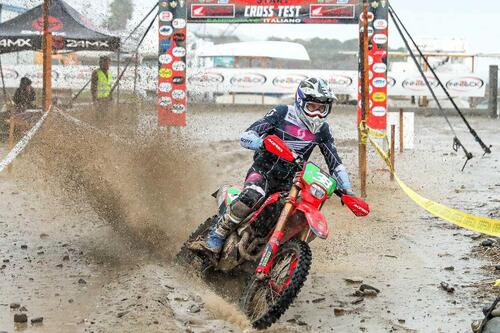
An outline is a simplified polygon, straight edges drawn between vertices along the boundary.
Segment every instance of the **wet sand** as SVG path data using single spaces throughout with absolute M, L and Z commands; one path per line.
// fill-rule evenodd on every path
M 190 125 L 185 130 L 155 131 L 153 114 L 128 112 L 98 125 L 85 111 L 70 114 L 123 139 L 104 137 L 88 129 L 83 129 L 54 113 L 22 155 L 16 160 L 13 174 L 0 174 L 0 259 L 5 267 L 0 270 L 0 331 L 15 332 L 11 302 L 25 305 L 29 319 L 44 316 L 43 325 L 18 327 L 26 332 L 173 332 L 249 331 L 248 324 L 233 302 L 240 287 L 237 281 L 220 281 L 221 287 L 215 292 L 171 262 L 172 256 L 195 226 L 214 213 L 215 205 L 209 194 L 222 182 L 240 182 L 251 162 L 251 152 L 243 150 L 237 142 L 239 132 L 265 112 L 227 107 L 223 110 L 194 110 L 189 119 Z M 496 294 L 487 282 L 500 278 L 500 274 L 492 268 L 497 257 L 471 254 L 483 239 L 471 239 L 472 233 L 434 218 L 418 207 L 392 182 L 375 152 L 369 152 L 368 200 L 373 211 L 367 219 L 356 218 L 333 198 L 325 207 L 324 212 L 331 223 L 328 240 L 312 242 L 313 265 L 310 277 L 293 306 L 269 331 L 356 332 L 470 332 L 470 321 L 481 317 L 481 305 L 491 301 Z M 424 196 L 474 214 L 500 218 L 500 152 L 481 158 L 480 149 L 457 118 L 452 118 L 465 145 L 477 156 L 462 173 L 463 157 L 451 150 L 452 137 L 443 119 L 436 117 L 416 117 L 416 148 L 397 156 L 396 171 L 408 185 Z M 336 113 L 331 122 L 339 151 L 356 185 L 357 156 L 355 116 L 352 112 Z M 472 117 L 471 122 L 486 143 L 499 143 L 498 121 Z M 381 294 L 354 304 L 353 292 L 360 285 L 346 282 L 350 277 L 381 289 Z M 451 295 L 439 287 L 443 280 L 457 289 Z M 344 308 L 344 315 L 335 316 L 333 308 Z M 311 159 L 322 162 L 321 154 L 315 153 Z

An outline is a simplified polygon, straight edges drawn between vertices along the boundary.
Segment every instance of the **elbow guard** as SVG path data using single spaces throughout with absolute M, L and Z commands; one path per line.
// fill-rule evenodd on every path
M 338 183 L 338 187 L 341 189 L 351 189 L 352 185 L 350 181 L 349 176 L 346 169 L 344 165 L 341 164 L 334 169 L 334 174 L 336 178 Z
M 243 132 L 240 137 L 240 144 L 245 148 L 252 150 L 257 150 L 262 146 L 263 140 L 255 131 L 246 131 L 248 132 Z

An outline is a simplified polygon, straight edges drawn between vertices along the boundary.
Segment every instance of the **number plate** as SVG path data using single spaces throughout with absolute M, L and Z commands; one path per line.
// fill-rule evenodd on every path
M 321 186 L 327 190 L 328 197 L 332 195 L 337 186 L 337 183 L 335 179 L 323 171 L 316 165 L 314 163 L 308 162 L 305 168 L 303 178 L 308 184 L 316 183 Z

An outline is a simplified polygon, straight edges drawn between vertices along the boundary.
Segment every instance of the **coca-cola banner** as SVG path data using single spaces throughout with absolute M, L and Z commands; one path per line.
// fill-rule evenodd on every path
M 159 1 L 159 45 L 157 97 L 158 125 L 182 126 L 186 126 L 186 110 L 187 104 L 186 81 L 186 12 L 185 1 L 181 0 Z
M 366 119 L 367 126 L 373 129 L 383 130 L 387 127 L 387 77 L 388 65 L 387 61 L 388 29 L 388 1 L 368 0 L 368 14 L 366 19 L 361 14 L 360 27 L 360 34 L 363 34 L 363 28 L 364 20 L 367 19 L 368 23 L 368 54 L 369 92 L 369 105 L 367 110 Z M 361 120 L 362 116 L 362 82 L 360 82 L 358 93 L 358 124 Z M 360 63 L 360 73 L 362 70 L 362 63 L 363 59 L 359 59 Z
M 269 23 L 292 24 L 304 23 L 353 24 L 358 22 L 360 6 L 358 0 L 253 0 L 188 0 L 188 21 L 198 23 Z

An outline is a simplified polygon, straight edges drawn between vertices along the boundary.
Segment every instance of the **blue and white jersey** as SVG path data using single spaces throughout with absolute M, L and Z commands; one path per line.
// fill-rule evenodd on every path
M 252 124 L 241 136 L 241 144 L 243 147 L 255 150 L 260 144 L 254 143 L 267 135 L 276 135 L 282 139 L 288 146 L 292 150 L 306 160 L 309 158 L 314 148 L 318 145 L 325 158 L 330 174 L 337 179 L 340 188 L 345 189 L 350 189 L 351 185 L 345 168 L 338 154 L 332 134 L 329 125 L 325 122 L 317 133 L 312 133 L 302 122 L 297 116 L 295 107 L 291 105 L 279 105 L 273 109 L 261 119 Z M 290 170 L 290 165 L 277 157 L 261 150 L 257 150 L 254 156 L 254 163 L 257 165 L 266 169 L 269 176 L 275 176 L 279 178 L 287 178 L 293 176 L 293 170 Z

